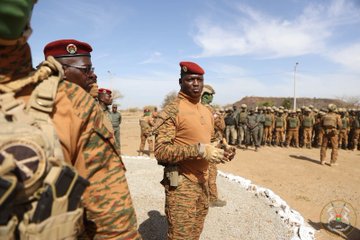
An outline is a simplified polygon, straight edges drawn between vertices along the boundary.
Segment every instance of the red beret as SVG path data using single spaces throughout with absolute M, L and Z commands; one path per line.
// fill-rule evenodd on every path
M 50 55 L 54 57 L 63 57 L 84 56 L 90 56 L 90 52 L 92 51 L 92 47 L 89 44 L 72 39 L 62 39 L 64 40 L 59 40 L 48 43 L 44 48 L 44 54 L 46 59 L 49 55 Z
M 99 89 L 98 90 L 99 95 L 101 93 L 102 93 L 106 94 L 111 95 L 112 91 L 108 89 L 103 88 L 101 88 Z
M 205 72 L 199 65 L 193 62 L 187 62 L 183 61 L 179 63 L 179 64 L 181 68 L 181 74 L 196 74 L 203 75 Z

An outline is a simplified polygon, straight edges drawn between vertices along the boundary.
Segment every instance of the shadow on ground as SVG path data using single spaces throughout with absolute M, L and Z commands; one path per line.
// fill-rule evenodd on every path
M 166 216 L 160 214 L 160 212 L 155 210 L 153 210 L 148 212 L 148 214 L 149 218 L 144 221 L 144 222 L 140 224 L 139 228 L 139 232 L 144 240 L 165 240 L 167 237 L 167 230 L 168 226 L 167 223 Z
M 320 164 L 320 160 L 318 159 L 313 159 L 305 156 L 299 155 L 289 155 L 289 157 L 301 160 L 309 161 L 313 163 Z
M 340 232 L 330 231 L 328 227 L 327 228 L 327 223 L 318 222 L 314 222 L 310 220 L 308 220 L 308 223 L 316 230 L 325 229 L 329 235 L 334 235 L 346 240 L 359 240 L 360 238 L 360 231 L 358 228 L 354 227 L 350 227 L 350 228 L 348 231 L 344 232 Z

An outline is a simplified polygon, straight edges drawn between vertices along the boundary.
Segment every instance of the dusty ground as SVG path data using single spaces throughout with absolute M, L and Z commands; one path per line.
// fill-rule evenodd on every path
M 360 240 L 360 151 L 350 151 L 340 150 L 338 160 L 339 166 L 334 167 L 319 165 L 319 149 L 304 149 L 263 147 L 257 153 L 253 149 L 245 150 L 237 149 L 237 154 L 234 160 L 228 164 L 219 166 L 220 170 L 249 179 L 255 184 L 271 189 L 284 200 L 294 209 L 300 212 L 304 218 L 317 230 L 316 239 L 323 240 L 341 239 Z M 338 236 L 331 234 L 323 229 L 320 219 L 322 209 L 330 202 L 336 200 L 342 200 L 350 204 L 355 210 L 357 218 L 356 228 L 347 236 Z M 140 131 L 138 121 L 140 114 L 123 113 L 123 121 L 121 127 L 121 146 L 123 155 L 136 156 L 140 141 Z M 327 161 L 330 157 L 330 149 L 328 151 Z

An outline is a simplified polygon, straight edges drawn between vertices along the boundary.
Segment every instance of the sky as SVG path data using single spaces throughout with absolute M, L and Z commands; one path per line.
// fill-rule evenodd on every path
M 221 105 L 231 104 L 246 96 L 333 98 L 347 99 L 353 97 L 360 97 L 360 0 L 187 0 L 77 0 L 39 0 L 34 9 L 31 21 L 33 33 L 29 40 L 33 55 L 33 61 L 35 66 L 43 60 L 43 48 L 49 42 L 61 39 L 74 39 L 88 43 L 93 47 L 92 60 L 98 79 L 99 87 L 119 90 L 124 97 L 117 101 L 122 109 L 155 105 L 160 107 L 166 95 L 174 91 L 179 91 L 180 61 L 192 61 L 198 63 L 205 71 L 205 83 L 210 85 L 215 89 L 214 104 Z

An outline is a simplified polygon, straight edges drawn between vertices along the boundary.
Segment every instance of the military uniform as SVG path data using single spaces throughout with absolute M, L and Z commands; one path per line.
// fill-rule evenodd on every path
M 76 84 L 64 81 L 59 84 L 52 118 L 63 148 L 65 160 L 75 166 L 81 176 L 89 180 L 90 185 L 86 190 L 83 196 L 82 202 L 86 210 L 86 216 L 85 229 L 88 236 L 94 237 L 94 239 L 142 239 L 137 231 L 137 221 L 125 175 L 125 168 L 120 156 L 115 146 L 115 142 L 110 121 L 94 98 L 92 97 Z M 82 54 L 89 54 L 89 50 L 84 49 L 84 44 L 75 40 L 60 40 L 47 45 L 44 49 L 45 56 L 54 55 L 64 55 L 75 54 L 67 52 L 67 46 L 71 46 L 75 45 L 78 50 L 83 50 Z
M 207 107 L 200 103 L 200 99 L 194 99 L 180 90 L 177 98 L 166 106 L 159 114 L 155 126 L 155 156 L 158 162 L 166 166 L 164 170 L 164 178 L 162 182 L 165 188 L 165 214 L 166 212 L 169 227 L 168 232 L 168 239 L 187 239 L 192 240 L 199 239 L 209 207 L 208 184 L 208 162 L 204 157 L 200 157 L 199 143 L 210 144 L 214 129 L 214 121 L 213 116 Z M 182 90 L 186 91 L 190 88 L 184 80 L 192 76 L 201 76 L 205 73 L 197 64 L 189 62 L 181 62 L 181 86 Z M 169 168 L 174 167 L 174 164 L 180 177 L 177 186 L 170 186 L 172 185 L 166 173 Z M 196 72 L 196 75 L 184 75 L 189 72 Z
M 341 120 L 342 122 L 342 126 L 339 130 L 339 141 L 338 139 L 339 144 L 339 148 L 344 147 L 346 149 L 348 146 L 348 133 L 350 128 L 349 121 L 348 117 L 345 116 L 345 114 L 342 114 Z
M 141 128 L 140 139 L 141 139 L 139 149 L 139 155 L 143 154 L 144 152 L 146 141 L 147 141 L 149 149 L 149 155 L 151 155 L 154 151 L 154 145 L 152 137 L 152 127 L 154 124 L 152 117 L 151 115 L 150 117 L 150 111 L 147 109 L 145 109 L 144 112 L 144 116 L 141 117 L 139 121 L 140 127 Z
M 274 119 L 275 137 L 275 145 L 278 146 L 283 146 L 284 139 L 284 135 L 286 128 L 286 120 L 282 115 L 282 110 L 279 110 L 279 114 L 277 116 L 276 115 Z
M 267 112 L 264 117 L 265 117 L 264 126 L 264 130 L 263 141 L 268 145 L 270 145 L 272 140 L 272 133 L 274 126 L 274 118 L 273 114 L 271 114 L 270 110 L 267 110 Z
M 300 121 L 297 116 L 293 115 L 296 113 L 290 113 L 290 115 L 287 119 L 287 125 L 286 142 L 286 146 L 290 146 L 292 139 L 295 143 L 295 147 L 299 147 L 299 131 Z
M 313 128 L 315 121 L 313 116 L 310 112 L 306 110 L 304 110 L 308 112 L 302 117 L 302 119 L 303 143 L 303 147 L 311 148 L 312 142 L 312 136 Z
M 122 118 L 121 113 L 117 111 L 116 112 L 110 111 L 110 113 L 109 113 L 112 124 L 112 125 L 114 132 L 115 139 L 118 146 L 119 148 L 120 146 L 120 126 Z
M 225 125 L 225 137 L 228 144 L 235 145 L 237 140 L 237 133 L 236 126 L 237 122 L 236 121 L 236 117 L 233 112 L 232 109 L 228 109 L 226 115 L 224 119 Z
M 329 108 L 330 112 L 326 114 L 322 117 L 321 121 L 321 125 L 323 130 L 323 137 L 320 152 L 320 158 L 321 164 L 325 164 L 326 152 L 328 145 L 328 143 L 330 140 L 332 149 L 331 154 L 331 158 L 330 165 L 336 164 L 338 153 L 338 133 L 337 128 L 341 128 L 342 126 L 340 116 L 333 112 L 336 108 L 337 107 L 331 104 L 330 103 Z
M 238 123 L 237 122 L 238 132 L 238 143 L 240 147 L 241 145 L 246 138 L 246 132 L 247 134 L 246 125 L 246 118 L 248 113 L 247 112 L 247 106 L 244 104 L 242 104 L 241 109 L 242 110 L 237 113 L 237 117 Z
M 247 130 L 245 137 L 246 135 L 246 148 L 251 145 L 251 138 L 255 146 L 255 150 L 257 150 L 260 145 L 259 136 L 259 120 L 257 115 L 255 113 L 254 115 L 254 110 L 250 110 L 250 113 L 247 115 L 246 120 L 246 132 Z

